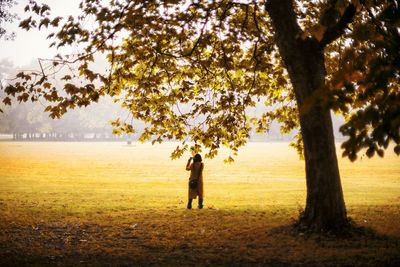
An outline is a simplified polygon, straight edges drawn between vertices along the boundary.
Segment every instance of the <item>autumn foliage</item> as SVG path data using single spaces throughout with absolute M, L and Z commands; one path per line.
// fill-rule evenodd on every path
M 400 154 L 400 92 L 399 88 L 400 34 L 398 27 L 400 20 L 400 4 L 398 0 L 337 0 L 315 1 L 274 0 L 232 1 L 183 1 L 175 0 L 153 1 L 113 1 L 83 0 L 80 5 L 81 15 L 77 17 L 59 18 L 51 15 L 49 6 L 30 1 L 25 10 L 31 15 L 19 24 L 24 29 L 55 27 L 55 32 L 49 35 L 50 45 L 57 47 L 61 52 L 52 59 L 40 60 L 38 71 L 22 72 L 5 88 L 4 104 L 10 105 L 12 96 L 21 102 L 45 99 L 47 104 L 46 110 L 52 118 L 58 118 L 71 109 L 88 105 L 108 94 L 130 112 L 132 118 L 145 122 L 147 126 L 140 137 L 140 141 L 180 140 L 181 144 L 172 154 L 173 159 L 179 157 L 189 149 L 196 153 L 205 148 L 206 157 L 215 157 L 222 146 L 228 147 L 232 153 L 226 160 L 230 163 L 240 147 L 247 142 L 250 130 L 255 127 L 259 132 L 267 132 L 273 120 L 279 122 L 283 133 L 301 129 L 292 145 L 304 153 L 308 196 L 302 223 L 316 229 L 341 228 L 347 224 L 346 213 L 336 155 L 330 111 L 341 114 L 347 119 L 340 131 L 349 138 L 343 143 L 343 155 L 354 161 L 362 149 L 367 149 L 366 156 L 382 155 L 393 141 L 395 153 Z M 114 133 L 133 132 L 136 127 L 129 122 L 118 119 L 113 122 Z M 102 57 L 109 63 L 107 69 L 97 70 L 94 63 Z M 263 103 L 266 108 L 263 114 L 252 115 L 249 110 Z M 61 53 L 64 47 L 73 47 L 80 51 L 74 54 Z
M 296 104 L 290 83 L 273 38 L 273 32 L 264 1 L 202 1 L 196 2 L 166 1 L 154 2 L 132 1 L 112 1 L 107 5 L 100 1 L 84 0 L 81 4 L 82 16 L 65 18 L 51 16 L 49 5 L 32 2 L 24 9 L 31 16 L 20 23 L 20 27 L 29 30 L 33 28 L 55 27 L 54 33 L 50 34 L 51 47 L 76 46 L 81 48 L 81 52 L 73 55 L 59 54 L 49 61 L 41 60 L 40 70 L 33 72 L 22 72 L 4 89 L 8 96 L 3 99 L 5 105 L 11 104 L 11 96 L 20 101 L 34 101 L 43 98 L 49 103 L 45 110 L 54 118 L 58 118 L 70 108 L 87 105 L 105 95 L 110 95 L 131 111 L 132 117 L 146 122 L 149 126 L 142 135 L 142 140 L 160 141 L 165 139 L 190 140 L 209 149 L 208 156 L 215 156 L 219 147 L 224 144 L 235 151 L 246 142 L 252 126 L 261 132 L 266 131 L 273 120 L 281 123 L 283 133 L 299 128 Z M 324 100 L 334 111 L 344 114 L 348 120 L 341 131 L 350 138 L 344 145 L 344 154 L 354 160 L 360 148 L 368 147 L 370 156 L 376 151 L 380 156 L 391 141 L 399 144 L 399 90 L 398 86 L 399 36 L 397 29 L 399 10 L 397 1 L 295 1 L 294 8 L 304 32 L 298 38 L 314 38 L 321 42 L 333 41 L 325 50 L 327 70 L 327 87 L 314 97 L 317 101 Z M 246 111 L 260 101 L 273 108 L 258 117 L 253 117 Z M 99 57 L 105 57 L 109 63 L 109 69 L 100 71 L 92 70 L 92 63 Z M 346 29 L 337 27 L 349 12 L 354 12 Z M 117 120 L 114 124 L 119 130 L 132 131 L 133 127 Z M 342 31 L 339 39 L 334 40 L 326 33 L 336 26 L 336 31 Z M 189 147 L 185 144 L 173 154 L 178 156 Z M 54 80 L 63 80 L 64 84 L 56 86 Z M 83 21 L 92 21 L 91 27 Z M 297 146 L 301 148 L 300 138 Z M 397 145 L 395 151 L 400 152 Z

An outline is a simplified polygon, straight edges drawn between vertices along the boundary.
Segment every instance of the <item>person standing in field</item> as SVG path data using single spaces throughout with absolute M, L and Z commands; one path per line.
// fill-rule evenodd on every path
M 189 183 L 188 196 L 188 200 L 187 209 L 191 209 L 192 207 L 192 201 L 197 198 L 197 195 L 199 197 L 198 204 L 198 208 L 201 209 L 203 208 L 204 191 L 203 190 L 203 175 L 204 163 L 202 162 L 202 158 L 200 154 L 196 154 L 193 158 L 191 156 L 189 159 L 186 166 L 186 170 L 190 171 Z M 193 159 L 193 163 L 191 163 L 192 158 Z

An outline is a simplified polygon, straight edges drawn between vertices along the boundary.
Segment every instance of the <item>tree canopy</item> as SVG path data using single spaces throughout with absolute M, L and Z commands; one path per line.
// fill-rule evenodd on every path
M 182 145 L 174 151 L 173 157 L 180 157 L 189 147 L 186 140 L 193 141 L 195 151 L 206 148 L 208 157 L 214 157 L 222 144 L 236 153 L 239 147 L 245 144 L 252 126 L 261 132 L 266 132 L 273 121 L 281 122 L 281 131 L 288 132 L 299 128 L 299 112 L 307 112 L 308 107 L 318 102 L 345 116 L 347 121 L 340 130 L 349 139 L 343 144 L 344 155 L 354 160 L 361 149 L 367 148 L 367 156 L 383 155 L 383 151 L 393 140 L 396 154 L 400 153 L 400 92 L 399 88 L 400 40 L 400 1 L 390 0 L 381 1 L 361 0 L 293 1 L 293 11 L 298 22 L 297 39 L 314 41 L 324 49 L 325 65 L 325 85 L 314 92 L 299 109 L 290 79 L 276 42 L 270 17 L 273 10 L 267 8 L 271 1 L 242 0 L 186 1 L 173 0 L 157 1 L 113 1 L 85 0 L 80 3 L 82 14 L 78 17 L 52 17 L 49 6 L 31 1 L 25 9 L 31 16 L 21 22 L 19 26 L 25 29 L 55 27 L 54 33 L 50 34 L 51 46 L 77 48 L 80 52 L 73 54 L 60 54 L 49 60 L 42 60 L 38 71 L 22 72 L 4 89 L 8 96 L 3 99 L 4 104 L 11 104 L 11 96 L 21 101 L 45 99 L 50 103 L 45 109 L 54 119 L 77 106 L 86 106 L 105 95 L 110 95 L 131 113 L 133 118 L 144 121 L 147 126 L 140 140 L 162 141 L 167 139 L 182 140 Z M 261 101 L 270 108 L 260 116 L 254 117 L 247 111 Z M 134 132 L 134 125 L 118 119 L 112 124 L 120 131 Z M 105 57 L 109 64 L 108 70 L 97 70 L 93 63 L 101 57 Z M 294 145 L 301 150 L 301 135 L 297 135 Z
M 304 153 L 307 191 L 306 206 L 298 225 L 310 229 L 322 230 L 341 229 L 349 225 L 338 166 L 332 126 L 331 111 L 343 114 L 347 120 L 340 130 L 348 138 L 343 144 L 343 155 L 354 161 L 363 148 L 369 158 L 376 153 L 381 157 L 391 142 L 395 142 L 394 151 L 400 155 L 400 95 L 399 84 L 400 4 L 398 0 L 326 0 L 322 1 L 268 0 L 221 0 L 191 1 L 167 0 L 161 1 L 115 0 L 111 1 L 83 0 L 80 5 L 82 13 L 79 17 L 52 17 L 49 6 L 31 1 L 24 9 L 32 15 L 19 23 L 23 29 L 57 27 L 48 37 L 60 53 L 52 59 L 39 61 L 40 68 L 36 71 L 21 72 L 5 89 L 4 104 L 11 104 L 12 96 L 21 101 L 45 99 L 49 103 L 45 109 L 55 119 L 77 106 L 86 106 L 108 94 L 129 111 L 133 119 L 142 120 L 147 126 L 139 139 L 159 142 L 170 139 L 183 141 L 172 154 L 172 158 L 180 157 L 189 147 L 194 153 L 206 149 L 206 157 L 214 158 L 221 146 L 227 146 L 235 156 L 239 148 L 245 144 L 252 128 L 265 133 L 274 121 L 280 122 L 282 133 L 300 129 L 292 145 Z M 118 119 L 113 124 L 116 133 L 135 131 L 132 123 Z M 261 116 L 252 116 L 249 111 L 261 101 L 268 108 Z M 108 63 L 108 69 L 100 70 L 94 63 L 103 57 Z M 64 52 L 67 47 L 79 52 L 68 54 Z M 234 160 L 231 155 L 226 162 Z M 195 144 L 190 147 L 187 141 Z

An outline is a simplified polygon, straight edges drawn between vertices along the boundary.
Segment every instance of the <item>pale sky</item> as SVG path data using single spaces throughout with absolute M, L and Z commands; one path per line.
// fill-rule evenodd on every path
M 15 66 L 20 67 L 27 65 L 39 58 L 49 58 L 57 54 L 57 50 L 53 47 L 52 49 L 49 48 L 50 40 L 46 40 L 47 35 L 51 32 L 46 29 L 40 31 L 40 32 L 34 29 L 27 32 L 27 31 L 18 28 L 19 21 L 17 19 L 14 23 L 5 25 L 7 30 L 16 32 L 16 37 L 14 41 L 8 41 L 0 40 L 0 61 L 4 59 L 8 59 L 13 62 Z M 44 0 L 37 2 L 47 3 L 51 8 L 52 14 L 56 16 L 68 17 L 70 15 L 76 16 L 79 11 L 78 6 L 81 0 Z M 30 0 L 17 0 L 18 4 L 12 9 L 22 19 L 28 18 L 30 15 L 24 13 L 23 9 Z

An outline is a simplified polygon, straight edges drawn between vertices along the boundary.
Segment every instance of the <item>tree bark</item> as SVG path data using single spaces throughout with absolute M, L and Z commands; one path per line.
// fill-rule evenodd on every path
M 269 0 L 266 7 L 270 16 L 275 32 L 275 37 L 279 50 L 293 86 L 299 111 L 301 131 L 303 139 L 306 175 L 307 195 L 305 211 L 301 216 L 299 222 L 302 227 L 311 228 L 317 230 L 323 230 L 340 229 L 348 223 L 338 167 L 330 109 L 316 101 L 309 101 L 316 96 L 316 91 L 320 92 L 324 90 L 325 80 L 324 51 L 320 43 L 315 38 L 301 38 L 301 30 L 297 23 L 292 0 Z

